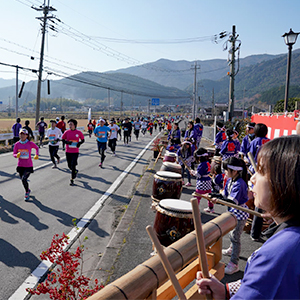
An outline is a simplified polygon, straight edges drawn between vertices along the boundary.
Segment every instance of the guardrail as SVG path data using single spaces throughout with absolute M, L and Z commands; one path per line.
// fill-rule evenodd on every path
M 0 142 L 3 141 L 5 141 L 5 145 L 8 146 L 9 142 L 9 141 L 13 139 L 13 133 L 3 133 L 5 134 L 0 134 Z M 38 140 L 39 134 L 38 130 L 34 130 L 33 132 L 34 138 L 35 143 Z M 78 130 L 83 131 L 84 131 L 84 127 L 77 127 Z

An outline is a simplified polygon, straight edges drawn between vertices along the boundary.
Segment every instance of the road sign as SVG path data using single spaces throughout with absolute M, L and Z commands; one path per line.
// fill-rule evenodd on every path
M 160 99 L 158 98 L 152 98 L 151 106 L 152 104 L 152 106 L 156 106 L 160 105 Z

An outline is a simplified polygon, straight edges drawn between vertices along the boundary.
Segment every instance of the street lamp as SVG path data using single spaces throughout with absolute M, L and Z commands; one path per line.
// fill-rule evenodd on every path
M 287 65 L 286 84 L 285 94 L 284 105 L 284 112 L 288 111 L 287 110 L 287 108 L 289 89 L 290 72 L 291 58 L 292 51 L 292 47 L 296 42 L 297 38 L 299 34 L 292 31 L 292 29 L 289 29 L 291 30 L 288 33 L 284 33 L 283 37 L 286 45 L 288 46 L 288 54 Z

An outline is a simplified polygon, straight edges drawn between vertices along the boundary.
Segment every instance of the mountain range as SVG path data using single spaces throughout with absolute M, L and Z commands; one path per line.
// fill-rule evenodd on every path
M 47 94 L 47 82 L 42 83 L 42 98 L 64 98 L 76 100 L 91 106 L 97 104 L 107 105 L 109 96 L 111 105 L 120 106 L 121 97 L 125 106 L 140 105 L 145 106 L 150 98 L 160 98 L 160 104 L 190 104 L 193 93 L 193 85 L 195 70 L 195 62 L 185 61 L 173 61 L 165 59 L 161 59 L 157 61 L 139 66 L 102 73 L 94 72 L 84 72 L 61 79 L 50 82 L 50 95 Z M 235 79 L 235 97 L 237 106 L 250 105 L 258 103 L 267 105 L 275 103 L 284 97 L 284 90 L 286 75 L 287 54 L 271 55 L 264 54 L 260 55 L 252 55 L 239 60 L 239 69 Z M 201 100 L 200 104 L 204 106 L 211 106 L 213 93 L 215 103 L 227 103 L 229 91 L 228 61 L 224 59 L 197 61 L 197 89 Z M 290 82 L 291 88 L 290 97 L 300 97 L 300 49 L 293 51 Z M 0 79 L 0 100 L 6 105 L 11 97 L 13 105 L 15 96 L 15 80 L 6 80 Z M 20 106 L 36 99 L 37 81 L 30 81 L 25 84 L 22 96 L 19 100 Z

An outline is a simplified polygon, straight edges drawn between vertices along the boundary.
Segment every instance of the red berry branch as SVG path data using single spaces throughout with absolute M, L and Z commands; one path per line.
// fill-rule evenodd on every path
M 92 295 L 101 289 L 103 285 L 98 283 L 97 279 L 94 280 L 94 287 L 89 286 L 91 279 L 83 275 L 80 268 L 82 262 L 83 246 L 77 247 L 76 252 L 64 251 L 65 246 L 68 245 L 68 236 L 63 233 L 61 237 L 57 234 L 53 237 L 50 248 L 43 252 L 42 252 L 40 256 L 42 260 L 48 260 L 52 263 L 56 264 L 56 270 L 52 270 L 48 275 L 46 280 L 38 285 L 35 289 L 26 289 L 31 295 L 49 294 L 50 299 L 74 300 L 81 299 L 85 299 Z

